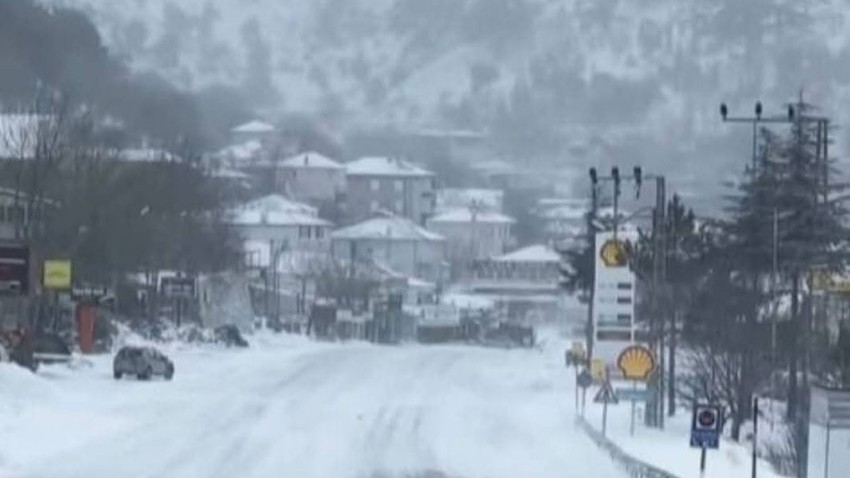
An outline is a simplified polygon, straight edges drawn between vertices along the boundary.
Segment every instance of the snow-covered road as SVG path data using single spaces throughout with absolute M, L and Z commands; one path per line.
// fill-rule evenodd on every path
M 500 350 L 455 346 L 380 347 L 361 344 L 316 344 L 286 337 L 265 337 L 246 351 L 189 348 L 168 351 L 178 365 L 174 382 L 112 380 L 109 357 L 93 358 L 93 367 L 75 370 L 59 367 L 46 368 L 36 378 L 6 365 L 0 368 L 0 476 L 21 477 L 316 477 L 619 477 L 623 475 L 574 425 L 573 402 L 567 389 L 571 378 L 561 363 L 560 350 Z

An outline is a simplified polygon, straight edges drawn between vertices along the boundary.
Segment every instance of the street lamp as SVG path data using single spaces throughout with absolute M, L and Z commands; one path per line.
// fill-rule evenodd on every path
M 723 122 L 752 124 L 752 166 L 754 172 L 757 167 L 757 129 L 759 123 L 787 123 L 791 121 L 794 116 L 793 107 L 789 107 L 788 117 L 777 117 L 767 118 L 763 117 L 763 106 L 760 101 L 756 101 L 754 107 L 754 116 L 750 117 L 740 116 L 729 116 L 729 110 L 726 103 L 721 103 L 720 108 L 721 117 Z

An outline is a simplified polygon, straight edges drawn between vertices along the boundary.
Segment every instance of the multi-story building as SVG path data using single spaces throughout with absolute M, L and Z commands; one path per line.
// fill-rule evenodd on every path
M 362 221 L 378 211 L 388 211 L 408 218 L 420 225 L 424 225 L 427 219 L 434 212 L 436 200 L 435 196 L 436 180 L 434 173 L 404 160 L 385 157 L 365 157 L 346 164 L 346 187 L 348 217 L 352 221 Z
M 276 171 L 277 176 L 276 189 L 281 192 L 285 192 L 287 196 L 299 201 L 307 202 L 315 205 L 333 201 L 340 201 L 346 185 L 346 168 L 341 164 L 327 157 L 315 152 L 303 152 L 281 161 Z
M 405 276 L 422 279 L 438 284 L 443 283 L 446 277 L 445 248 L 445 239 L 440 235 L 422 228 L 406 217 L 387 215 L 380 215 L 354 225 L 334 231 L 331 235 L 332 241 L 332 254 L 335 259 L 351 263 L 362 262 L 370 262 L 390 269 Z
M 440 213 L 428 220 L 428 229 L 433 231 L 447 238 L 448 259 L 452 265 L 452 274 L 454 278 L 460 278 L 470 271 L 470 267 L 474 261 L 491 258 L 506 253 L 506 248 L 512 245 L 511 227 L 515 222 L 513 218 L 497 212 L 484 210 L 480 211 L 473 208 L 458 208 Z
M 248 266 L 267 267 L 271 265 L 272 257 L 285 252 L 290 255 L 311 256 L 328 255 L 330 248 L 330 232 L 332 223 L 318 217 L 317 208 L 289 200 L 279 195 L 269 195 L 236 207 L 229 215 L 229 222 L 241 236 Z

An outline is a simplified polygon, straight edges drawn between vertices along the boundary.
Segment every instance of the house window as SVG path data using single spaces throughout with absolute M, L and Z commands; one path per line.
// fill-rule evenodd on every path
M 377 211 L 379 208 L 379 206 L 378 201 L 373 200 L 370 204 L 370 210 L 373 212 Z
M 628 282 L 621 282 L 617 283 L 617 288 L 620 290 L 631 290 L 632 286 L 632 283 Z
M 631 297 L 618 297 L 617 299 L 617 303 L 620 304 L 630 304 L 633 302 L 632 301 Z
M 379 180 L 375 179 L 371 179 L 373 180 L 370 180 L 370 188 L 372 192 L 376 192 L 379 191 L 380 185 Z
M 303 239 L 305 238 L 309 238 L 309 226 L 299 226 L 298 228 L 298 232 L 299 238 Z
M 403 180 L 395 180 L 394 183 L 394 188 L 395 192 L 400 193 L 403 191 L 404 187 Z
M 317 226 L 315 232 L 315 238 L 320 239 L 322 239 L 324 236 L 324 230 L 321 226 Z
M 403 211 L 403 201 L 401 200 L 396 200 L 395 203 L 395 211 L 398 213 L 402 213 Z

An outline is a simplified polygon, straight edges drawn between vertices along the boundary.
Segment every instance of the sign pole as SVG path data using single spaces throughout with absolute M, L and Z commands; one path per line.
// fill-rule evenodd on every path
M 700 466 L 700 478 L 704 478 L 705 474 L 706 460 L 706 449 L 705 447 L 701 447 Z
M 751 474 L 752 478 L 757 478 L 757 455 L 758 433 L 758 426 L 759 410 L 758 397 L 754 397 L 753 404 L 753 432 L 752 455 L 752 465 Z
M 633 394 L 631 401 L 631 406 L 630 429 L 630 436 L 632 437 L 634 436 L 635 428 L 636 403 L 636 401 Z M 637 392 L 637 383 L 633 381 L 633 391 Z
M 608 402 L 607 400 L 603 402 L 603 406 L 602 427 L 602 436 L 604 437 L 606 436 L 607 424 L 607 416 Z
M 581 409 L 581 418 L 584 419 L 585 415 L 586 395 L 587 392 L 586 389 L 582 389 Z
M 575 370 L 575 403 L 576 413 L 580 412 L 579 411 L 579 375 L 578 368 L 576 365 Z

